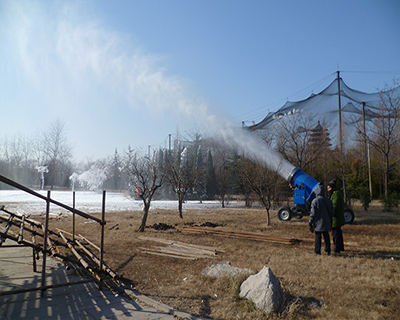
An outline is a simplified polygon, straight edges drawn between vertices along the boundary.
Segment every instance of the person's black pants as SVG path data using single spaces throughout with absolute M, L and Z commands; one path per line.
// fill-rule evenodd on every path
M 317 254 L 321 254 L 321 249 L 322 235 L 324 238 L 325 248 L 325 252 L 328 254 L 330 254 L 331 250 L 331 248 L 329 232 L 315 232 L 315 253 Z
M 332 233 L 333 241 L 335 246 L 334 251 L 335 252 L 340 253 L 338 252 L 344 251 L 344 247 L 343 236 L 342 232 L 341 227 L 334 227 L 336 228 L 332 228 Z

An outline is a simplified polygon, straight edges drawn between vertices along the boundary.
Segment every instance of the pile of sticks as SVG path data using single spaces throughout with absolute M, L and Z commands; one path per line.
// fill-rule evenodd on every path
M 0 223 L 6 223 L 6 227 L 0 227 L 0 247 L 5 242 L 7 238 L 17 242 L 18 244 L 32 247 L 37 257 L 38 253 L 43 251 L 42 245 L 37 241 L 37 237 L 44 238 L 44 225 L 41 223 L 32 219 L 28 219 L 25 215 L 20 215 L 6 210 L 4 206 L 0 206 L 0 210 L 5 214 L 0 214 Z M 55 241 L 48 237 L 47 239 L 48 249 L 48 253 L 54 256 L 64 258 L 64 257 L 60 255 L 57 246 L 61 244 L 59 241 Z M 27 240 L 26 236 L 27 231 L 31 236 L 31 240 Z M 11 231 L 12 226 L 20 232 Z M 49 230 L 49 234 L 52 235 L 57 234 L 54 232 Z
M 153 255 L 164 256 L 181 259 L 192 260 L 196 260 L 200 258 L 213 258 L 219 253 L 225 252 L 223 248 L 209 246 L 197 245 L 185 243 L 173 240 L 169 240 L 153 237 L 139 236 L 140 240 L 152 241 L 164 244 L 165 246 L 152 246 L 151 248 L 139 247 L 143 253 L 145 253 Z
M 292 245 L 304 242 L 310 242 L 315 240 L 305 239 L 298 239 L 293 237 L 276 235 L 272 235 L 260 233 L 247 232 L 228 230 L 220 228 L 200 227 L 196 227 L 184 227 L 182 230 L 183 233 L 198 234 L 207 234 L 224 237 L 242 239 L 246 239 L 259 241 L 263 241 L 281 244 Z
M 45 228 L 42 223 L 28 218 L 24 215 L 17 214 L 6 210 L 4 206 L 0 206 L 0 224 L 5 223 L 5 227 L 0 225 L 0 246 L 4 244 L 7 238 L 14 241 L 19 245 L 32 247 L 33 251 L 33 269 L 36 273 L 36 262 L 39 258 L 39 253 L 47 254 L 61 260 L 68 269 L 72 267 L 78 271 L 85 269 L 92 277 L 91 281 L 98 281 L 100 288 L 103 283 L 114 291 L 111 287 L 119 286 L 119 280 L 126 280 L 108 267 L 105 263 L 101 263 L 100 260 L 88 247 L 89 246 L 100 252 L 100 248 L 94 244 L 82 235 L 76 235 L 73 238 L 71 233 L 57 228 L 57 231 L 48 230 L 47 245 L 47 249 L 44 253 L 44 234 Z M 67 248 L 61 253 L 59 246 Z M 71 236 L 74 240 L 68 239 L 67 236 Z M 100 271 L 100 265 L 102 266 Z

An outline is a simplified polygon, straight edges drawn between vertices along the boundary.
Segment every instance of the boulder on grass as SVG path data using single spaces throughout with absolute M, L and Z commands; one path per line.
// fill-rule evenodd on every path
M 247 276 L 254 273 L 252 270 L 248 269 L 243 269 L 236 267 L 232 266 L 230 262 L 226 261 L 228 262 L 215 262 L 210 265 L 205 269 L 203 270 L 202 275 L 212 277 L 218 278 L 224 276 L 229 276 L 234 277 L 242 275 L 246 275 Z
M 248 299 L 255 303 L 256 307 L 268 313 L 275 312 L 280 312 L 283 306 L 284 302 L 284 296 L 282 288 L 279 279 L 274 275 L 269 267 L 264 266 L 262 270 L 256 274 L 250 276 L 241 284 L 240 289 L 240 297 Z

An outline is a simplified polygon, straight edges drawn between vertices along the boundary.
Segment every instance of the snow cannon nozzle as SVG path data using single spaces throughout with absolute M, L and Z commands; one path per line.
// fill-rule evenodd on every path
M 295 167 L 288 176 L 287 179 L 287 180 L 290 184 L 295 185 L 291 182 L 293 182 L 292 179 L 297 172 L 301 170 L 299 167 Z
M 297 167 L 292 170 L 287 179 L 289 183 L 293 188 L 301 189 L 305 189 L 307 191 L 308 195 L 312 195 L 311 194 L 314 190 L 320 183 L 310 176 L 302 172 L 300 168 Z

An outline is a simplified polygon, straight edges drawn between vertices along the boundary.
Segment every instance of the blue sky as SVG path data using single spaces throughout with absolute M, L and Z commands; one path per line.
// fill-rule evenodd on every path
M 141 1 L 68 1 L 14 1 L 0 0 L 0 109 L 2 121 L 0 139 L 18 135 L 33 136 L 58 119 L 64 122 L 69 141 L 73 146 L 76 159 L 97 158 L 113 154 L 116 147 L 121 153 L 128 146 L 145 149 L 167 146 L 168 136 L 201 130 L 208 131 L 226 120 L 239 127 L 244 120 L 248 124 L 260 121 L 270 111 L 276 110 L 288 100 L 293 101 L 303 99 L 313 92 L 319 92 L 333 80 L 338 69 L 349 87 L 366 92 L 373 92 L 400 77 L 400 1 L 389 1 L 316 1 L 251 1 L 222 0 L 216 1 L 153 0 Z

